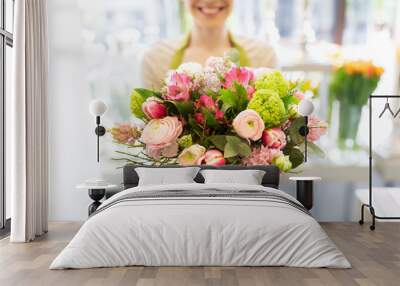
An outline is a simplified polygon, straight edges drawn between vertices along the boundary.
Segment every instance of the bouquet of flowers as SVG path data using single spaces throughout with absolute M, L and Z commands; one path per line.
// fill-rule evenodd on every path
M 373 93 L 377 86 L 381 76 L 384 71 L 382 67 L 373 65 L 371 61 L 366 61 L 358 60 L 356 61 L 347 61 L 337 67 L 332 77 L 330 88 L 330 99 L 329 118 L 331 117 L 333 100 L 337 100 L 340 104 L 340 117 L 338 138 L 340 147 L 345 147 L 347 141 L 351 140 L 354 148 L 362 111 L 362 107 L 367 104 L 370 95 Z
M 304 118 L 297 113 L 297 106 L 304 97 L 300 90 L 304 83 L 288 81 L 279 71 L 264 69 L 255 70 L 237 66 L 227 58 L 210 57 L 204 67 L 194 63 L 184 63 L 176 70 L 169 71 L 161 90 L 133 89 L 130 106 L 133 115 L 144 123 L 140 125 L 127 123 L 117 124 L 109 130 L 115 142 L 128 146 L 128 151 L 116 151 L 121 156 L 113 159 L 135 164 L 169 165 L 178 164 L 183 166 L 203 164 L 217 166 L 228 164 L 253 165 L 276 165 L 285 173 L 302 164 L 304 157 L 304 137 L 299 134 L 299 129 L 304 123 Z M 308 124 L 318 128 L 311 128 L 307 138 L 310 147 L 319 150 L 313 142 L 326 132 L 326 124 L 315 117 L 311 116 Z

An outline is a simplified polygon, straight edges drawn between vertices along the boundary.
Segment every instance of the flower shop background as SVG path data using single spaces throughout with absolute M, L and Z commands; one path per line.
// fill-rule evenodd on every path
M 116 147 L 108 136 L 101 139 L 101 164 L 96 163 L 94 122 L 88 111 L 89 102 L 94 98 L 101 98 L 110 106 L 102 121 L 106 127 L 111 127 L 114 122 L 131 120 L 129 108 L 129 94 L 133 87 L 140 86 L 139 69 L 141 54 L 152 43 L 161 38 L 178 36 L 189 27 L 180 2 L 176 0 L 117 0 L 111 1 L 101 0 L 49 0 L 51 65 L 50 70 L 52 96 L 49 103 L 50 119 L 51 169 L 50 220 L 83 220 L 86 216 L 86 207 L 90 203 L 86 193 L 75 190 L 73 186 L 87 179 L 102 177 L 114 183 L 121 182 L 121 170 L 116 170 L 118 164 L 110 160 Z M 308 1 L 309 9 L 304 9 L 304 0 L 253 0 L 248 1 L 235 1 L 234 13 L 229 22 L 231 29 L 236 33 L 267 39 L 277 47 L 281 66 L 291 77 L 311 77 L 314 84 L 320 83 L 319 98 L 317 102 L 317 114 L 327 119 L 328 113 L 328 86 L 333 63 L 338 57 L 371 59 L 386 69 L 377 92 L 388 94 L 397 92 L 398 65 L 396 58 L 396 39 L 399 39 L 395 19 L 399 9 L 394 1 L 388 0 Z M 354 190 L 367 182 L 367 156 L 361 151 L 340 151 L 336 145 L 338 122 L 338 107 L 334 103 L 329 135 L 320 142 L 328 153 L 325 159 L 311 158 L 307 172 L 313 174 L 317 168 L 324 179 L 316 188 L 314 214 L 319 220 L 328 221 L 353 220 L 358 212 Z M 377 145 L 386 151 L 385 144 L 390 145 L 394 122 L 386 118 L 376 124 L 383 126 L 381 140 Z M 343 31 L 338 31 L 341 7 L 345 1 L 346 11 Z M 283 178 L 282 189 L 293 194 L 294 186 Z M 368 133 L 358 132 L 358 142 L 364 147 Z M 366 130 L 367 122 L 363 111 L 360 130 Z

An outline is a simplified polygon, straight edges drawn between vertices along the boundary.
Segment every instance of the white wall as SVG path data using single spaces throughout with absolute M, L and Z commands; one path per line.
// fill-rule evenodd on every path
M 87 214 L 87 206 L 90 201 L 86 192 L 76 190 L 75 185 L 92 176 L 96 177 L 98 170 L 94 150 L 95 145 L 94 128 L 94 119 L 88 114 L 89 93 L 85 86 L 82 62 L 82 49 L 80 35 L 80 18 L 76 1 L 52 0 L 48 2 L 50 54 L 49 83 L 49 120 L 50 170 L 49 216 L 51 220 L 83 220 Z

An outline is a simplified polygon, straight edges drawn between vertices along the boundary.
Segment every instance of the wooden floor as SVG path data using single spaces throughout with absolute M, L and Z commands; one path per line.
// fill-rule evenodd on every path
M 77 223 L 51 223 L 49 233 L 44 237 L 32 243 L 26 244 L 10 244 L 7 238 L 0 241 L 0 286 L 37 285 L 43 286 L 48 285 L 60 286 L 65 285 L 71 286 L 80 285 L 133 285 L 142 286 L 165 285 L 169 286 L 190 285 L 223 285 L 232 286 L 239 285 L 246 286 L 277 285 L 381 285 L 388 286 L 393 285 L 400 286 L 400 223 L 379 223 L 375 232 L 371 232 L 367 225 L 361 226 L 354 223 L 339 223 L 323 224 L 324 228 L 350 261 L 354 268 L 348 270 L 332 269 L 311 269 L 276 267 L 137 267 L 109 268 L 81 270 L 48 270 L 48 266 L 54 258 L 58 254 L 81 226 Z

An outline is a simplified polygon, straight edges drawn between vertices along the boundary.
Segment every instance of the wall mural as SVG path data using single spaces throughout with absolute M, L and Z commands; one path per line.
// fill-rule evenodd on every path
M 275 164 L 284 171 L 289 171 L 298 166 L 304 161 L 304 138 L 298 130 L 304 124 L 304 118 L 298 114 L 297 107 L 306 92 L 304 81 L 289 80 L 280 73 L 264 73 L 235 65 L 235 58 L 211 58 L 204 68 L 195 64 L 185 64 L 166 76 L 166 84 L 160 90 L 132 89 L 140 86 L 140 60 L 144 51 L 155 41 L 163 38 L 178 37 L 187 27 L 187 15 L 182 14 L 182 2 L 166 0 L 138 1 L 124 1 L 120 0 L 108 5 L 106 0 L 100 5 L 91 5 L 93 1 L 80 1 L 86 67 L 88 84 L 93 98 L 102 98 L 109 107 L 102 123 L 107 127 L 110 135 L 102 140 L 101 159 L 109 166 L 117 167 L 127 163 L 166 164 L 209 164 L 213 165 L 232 164 L 254 165 L 259 164 Z M 229 23 L 234 26 L 238 19 L 247 19 L 245 25 L 238 25 L 238 33 L 249 33 L 255 36 L 266 33 L 264 22 L 256 23 L 254 21 L 268 21 L 268 18 L 259 17 L 263 7 L 267 8 L 267 1 L 250 1 L 251 9 L 235 9 Z M 315 117 L 310 117 L 309 123 L 312 127 L 308 136 L 309 146 L 318 153 L 323 153 L 314 143 L 326 130 L 326 124 Z

